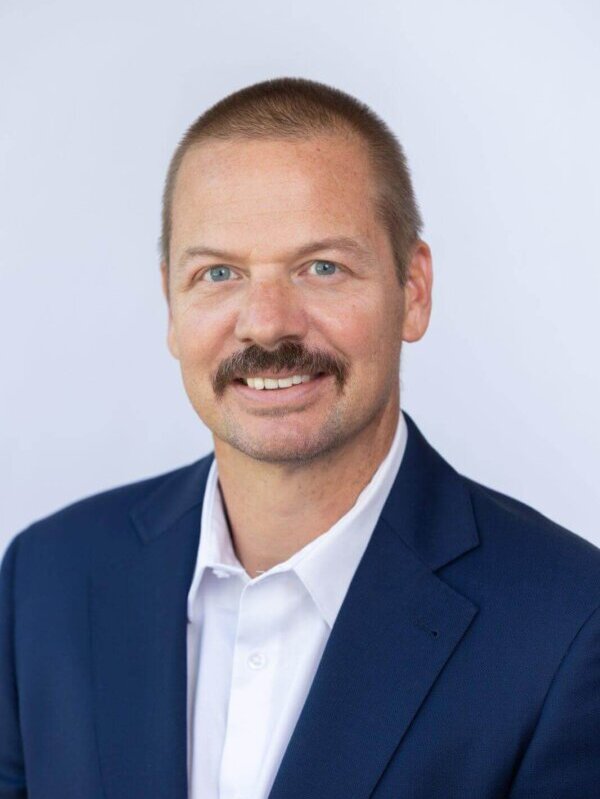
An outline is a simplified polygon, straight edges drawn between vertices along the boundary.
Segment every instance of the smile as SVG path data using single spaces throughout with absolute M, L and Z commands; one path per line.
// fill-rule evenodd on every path
M 290 375 L 279 379 L 272 376 L 240 378 L 234 380 L 231 385 L 235 393 L 252 403 L 273 405 L 294 403 L 296 401 L 316 398 L 320 392 L 328 385 L 333 376 L 323 373 L 315 375 Z
M 298 384 L 309 382 L 317 377 L 316 375 L 294 375 L 281 378 L 276 378 L 267 376 L 263 377 L 258 376 L 256 377 L 240 378 L 244 383 L 254 390 L 261 390 L 286 389 Z

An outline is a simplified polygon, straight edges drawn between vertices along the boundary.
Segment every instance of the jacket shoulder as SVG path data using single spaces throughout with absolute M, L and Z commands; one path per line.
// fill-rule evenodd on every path
M 559 524 L 526 503 L 465 477 L 470 493 L 480 540 L 481 557 L 494 566 L 497 579 L 508 585 L 517 583 L 527 588 L 532 600 L 544 598 L 552 604 L 553 598 L 562 601 L 565 607 L 571 606 L 572 610 L 597 607 L 600 603 L 600 548 L 587 539 Z
M 74 501 L 33 522 L 26 528 L 18 532 L 9 540 L 9 544 L 24 549 L 50 546 L 54 548 L 66 546 L 73 555 L 79 545 L 87 547 L 93 539 L 99 536 L 108 536 L 131 526 L 130 513 L 133 507 L 143 504 L 146 499 L 162 488 L 177 483 L 212 457 L 212 452 L 199 460 L 153 476 L 144 478 L 97 492 Z

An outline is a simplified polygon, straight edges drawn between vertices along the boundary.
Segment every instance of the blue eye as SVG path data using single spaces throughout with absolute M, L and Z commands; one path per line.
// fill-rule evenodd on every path
M 213 267 L 209 268 L 202 276 L 202 280 L 207 280 L 207 282 L 223 282 L 227 280 L 231 273 L 231 268 L 227 266 L 223 265 Z M 214 280 L 209 280 L 206 275 L 210 275 L 216 279 Z
M 318 260 L 313 262 L 313 264 L 316 264 L 316 270 L 317 274 L 322 275 L 329 275 L 333 274 L 337 268 L 336 264 L 332 262 L 322 260 Z

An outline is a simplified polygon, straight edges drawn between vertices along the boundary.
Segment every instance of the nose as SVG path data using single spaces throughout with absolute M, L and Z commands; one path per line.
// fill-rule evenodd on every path
M 300 289 L 284 278 L 278 277 L 271 279 L 262 279 L 254 282 L 250 281 L 243 298 L 236 322 L 235 333 L 240 342 L 258 344 L 268 349 L 275 348 L 284 339 L 303 339 L 307 332 L 307 315 L 300 294 Z

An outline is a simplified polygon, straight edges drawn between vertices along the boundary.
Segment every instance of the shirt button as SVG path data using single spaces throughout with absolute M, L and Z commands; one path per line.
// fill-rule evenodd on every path
M 266 663 L 266 656 L 261 652 L 257 652 L 250 654 L 247 660 L 248 666 L 253 669 L 260 669 L 264 667 Z

